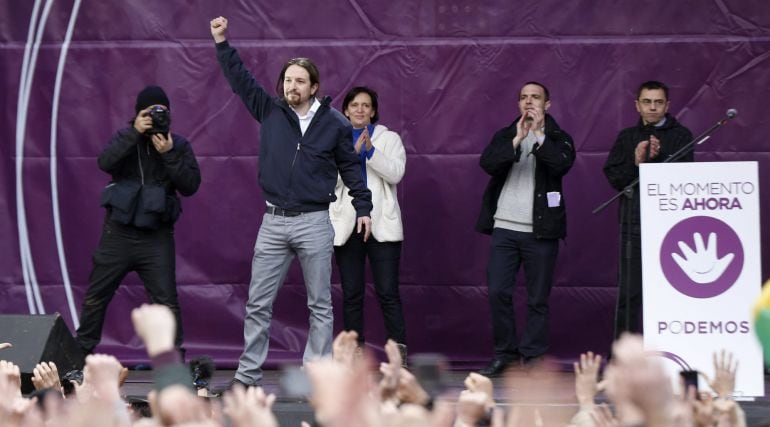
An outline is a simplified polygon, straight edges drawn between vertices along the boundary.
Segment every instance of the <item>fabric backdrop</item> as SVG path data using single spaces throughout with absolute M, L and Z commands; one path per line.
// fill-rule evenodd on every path
M 578 158 L 566 178 L 565 199 L 568 211 L 568 236 L 561 246 L 551 304 L 551 354 L 568 359 L 586 350 L 605 352 L 610 346 L 617 273 L 617 206 L 594 215 L 590 212 L 613 193 L 600 169 L 618 131 L 635 123 L 634 92 L 642 81 L 656 79 L 670 85 L 671 111 L 696 135 L 721 119 L 728 108 L 736 108 L 740 115 L 697 149 L 697 161 L 759 161 L 762 209 L 769 212 L 770 123 L 766 103 L 770 96 L 770 14 L 765 0 L 662 1 L 458 0 L 393 1 L 359 0 L 236 1 L 0 0 L 0 106 L 0 313 L 61 313 L 72 330 L 85 290 L 104 215 L 97 199 L 109 177 L 98 169 L 95 160 L 113 132 L 131 119 L 136 92 L 149 83 L 163 86 L 171 99 L 174 132 L 189 137 L 200 164 L 203 181 L 199 193 L 183 201 L 184 211 L 176 227 L 178 285 L 189 354 L 211 354 L 224 366 L 234 364 L 242 349 L 242 329 L 252 250 L 265 205 L 257 185 L 259 126 L 231 92 L 217 64 L 208 20 L 221 14 L 230 20 L 230 39 L 260 83 L 273 89 L 282 64 L 291 57 L 313 57 L 321 71 L 321 92 L 334 98 L 336 108 L 349 88 L 365 83 L 380 92 L 380 122 L 401 134 L 407 150 L 407 172 L 398 189 L 406 229 L 400 276 L 410 352 L 444 352 L 455 366 L 478 366 L 492 355 L 485 273 L 490 239 L 473 231 L 487 177 L 478 166 L 478 157 L 496 129 L 508 125 L 517 115 L 517 94 L 524 81 L 539 80 L 551 88 L 553 117 L 574 137 Z M 308 315 L 301 272 L 295 264 L 275 303 L 269 363 L 301 360 Z M 146 359 L 130 324 L 130 309 L 148 300 L 140 281 L 132 273 L 110 304 L 101 351 L 113 353 L 130 365 Z M 381 348 L 384 334 L 381 315 L 371 287 L 367 293 L 366 312 L 369 343 Z M 341 326 L 340 288 L 334 275 L 336 330 Z M 516 288 L 517 317 L 523 321 L 525 307 L 523 285 Z M 769 215 L 762 215 L 763 253 L 768 254 Z M 763 277 L 768 277 L 768 256 L 762 256 Z

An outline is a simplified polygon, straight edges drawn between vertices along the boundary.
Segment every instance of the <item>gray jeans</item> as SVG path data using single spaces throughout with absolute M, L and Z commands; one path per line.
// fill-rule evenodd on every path
M 245 346 L 235 378 L 247 384 L 252 384 L 262 379 L 261 367 L 267 357 L 269 342 L 269 329 L 272 316 L 272 309 L 277 293 L 285 278 L 295 254 L 299 257 L 307 291 L 307 304 L 310 311 L 308 337 L 302 361 L 307 361 L 330 354 L 333 336 L 333 319 L 331 293 L 331 262 L 334 233 L 327 210 L 287 217 L 269 214 L 264 215 L 255 246 L 244 328 Z

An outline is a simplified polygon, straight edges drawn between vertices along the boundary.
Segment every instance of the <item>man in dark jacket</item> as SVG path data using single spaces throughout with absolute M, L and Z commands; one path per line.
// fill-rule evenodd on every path
M 561 178 L 569 171 L 574 161 L 575 152 L 572 140 L 546 112 L 550 107 L 549 92 L 545 86 L 537 82 L 528 82 L 521 88 L 518 105 L 521 115 L 509 126 L 498 131 L 481 155 L 480 166 L 492 177 L 485 191 L 480 216 L 476 226 L 477 231 L 492 235 L 490 259 L 488 264 L 487 275 L 494 339 L 494 358 L 489 366 L 480 371 L 485 376 L 498 376 L 510 365 L 521 360 L 527 364 L 541 358 L 548 348 L 548 304 L 559 241 L 566 236 L 566 217 Z M 526 327 L 521 339 L 517 338 L 512 299 L 516 273 L 523 262 L 526 277 L 528 314 Z
M 641 117 L 635 126 L 621 130 L 609 154 L 604 166 L 604 172 L 611 186 L 616 190 L 621 191 L 639 177 L 639 164 L 647 162 L 654 163 L 661 163 L 692 140 L 692 133 L 668 113 L 669 103 L 667 85 L 656 81 L 649 81 L 642 84 L 637 91 L 636 108 Z M 621 253 L 619 273 L 619 288 L 615 320 L 614 337 L 618 338 L 622 332 L 627 331 L 637 333 L 641 332 L 640 310 L 642 303 L 641 228 L 638 184 L 632 190 L 631 198 L 621 196 L 619 213 L 621 229 Z M 693 161 L 693 151 L 689 150 L 683 157 L 675 160 L 681 162 Z
M 273 303 L 294 256 L 298 256 L 302 267 L 307 293 L 307 303 L 310 310 L 310 326 L 303 360 L 308 361 L 331 353 L 333 322 L 331 299 L 331 258 L 333 251 L 333 230 L 328 213 L 329 204 L 336 199 L 334 191 L 338 172 L 350 191 L 357 214 L 357 230 L 367 239 L 370 232 L 371 194 L 362 181 L 359 159 L 353 148 L 350 122 L 340 113 L 329 106 L 330 98 L 318 99 L 319 73 L 314 63 L 306 58 L 292 59 L 285 64 L 280 74 L 276 90 L 279 97 L 271 97 L 245 67 L 237 52 L 226 39 L 227 20 L 221 16 L 210 21 L 211 32 L 216 44 L 217 59 L 233 91 L 239 96 L 255 119 L 260 122 L 259 181 L 267 205 L 255 246 L 244 330 L 245 348 L 232 384 L 257 385 L 262 379 L 261 367 L 267 356 Z
M 191 146 L 184 137 L 169 132 L 170 120 L 170 102 L 162 88 L 149 85 L 138 94 L 135 107 L 136 115 L 130 126 L 118 131 L 98 158 L 98 167 L 113 177 L 102 193 L 102 204 L 107 211 L 99 246 L 93 255 L 94 266 L 90 276 L 76 339 L 85 353 L 90 353 L 100 340 L 107 307 L 124 277 L 131 271 L 137 272 L 150 296 L 151 302 L 168 306 L 175 315 L 177 327 L 175 345 L 182 352 L 183 333 L 175 276 L 175 247 L 173 225 L 182 210 L 177 192 L 188 197 L 198 190 L 201 179 L 199 168 Z

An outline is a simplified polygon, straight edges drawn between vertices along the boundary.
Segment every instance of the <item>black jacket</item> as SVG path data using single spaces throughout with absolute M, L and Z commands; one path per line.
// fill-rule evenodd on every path
M 188 197 L 198 190 L 201 180 L 199 168 L 191 146 L 185 138 L 173 133 L 173 148 L 167 152 L 162 154 L 155 149 L 149 136 L 139 133 L 132 127 L 127 127 L 116 132 L 98 159 L 98 166 L 105 172 L 111 175 L 112 181 L 105 189 L 102 195 L 102 203 L 110 212 L 110 218 L 122 224 L 152 229 L 175 222 L 181 210 L 181 205 L 176 192 Z
M 353 204 L 359 217 L 369 215 L 372 208 L 371 195 L 362 180 L 359 156 L 354 152 L 350 122 L 340 113 L 330 107 L 330 98 L 325 97 L 303 136 L 297 116 L 284 99 L 270 96 L 245 67 L 236 50 L 225 41 L 216 45 L 218 61 L 234 93 L 239 96 L 255 119 L 261 123 L 259 157 L 259 181 L 265 200 L 284 209 L 305 212 L 327 210 L 330 203 L 336 200 L 335 189 L 338 171 L 353 198 Z
M 689 129 L 680 124 L 673 116 L 666 114 L 666 123 L 660 127 L 645 126 L 640 118 L 636 126 L 630 127 L 621 131 L 609 153 L 603 169 L 610 184 L 616 191 L 621 191 L 632 182 L 639 177 L 639 168 L 635 163 L 635 149 L 639 142 L 649 139 L 652 133 L 661 141 L 660 153 L 655 159 L 650 159 L 648 163 L 661 163 L 693 139 L 693 136 Z M 630 212 L 627 197 L 620 197 L 620 213 L 627 212 L 629 216 L 627 223 L 634 224 L 640 224 L 639 190 L 636 186 Z M 694 160 L 693 150 L 689 150 L 678 162 L 690 162 Z
M 565 199 L 562 189 L 562 177 L 570 170 L 575 158 L 575 151 L 572 139 L 567 133 L 561 130 L 556 122 L 550 115 L 546 115 L 545 126 L 545 141 L 531 154 L 535 156 L 535 193 L 533 209 L 533 232 L 537 238 L 553 239 L 564 238 L 566 234 L 566 222 Z M 510 171 L 522 157 L 530 154 L 523 153 L 520 144 L 514 151 L 512 141 L 516 134 L 516 124 L 520 118 L 516 118 L 511 125 L 498 131 L 483 152 L 480 159 L 480 165 L 491 177 L 483 196 L 481 211 L 476 226 L 477 231 L 490 235 L 494 225 L 494 216 L 500 194 Z M 558 191 L 561 195 L 561 204 L 557 207 L 548 207 L 546 193 Z

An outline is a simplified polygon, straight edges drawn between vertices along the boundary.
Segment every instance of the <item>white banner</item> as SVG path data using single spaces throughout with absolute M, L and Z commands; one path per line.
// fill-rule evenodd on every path
M 640 193 L 641 201 L 644 338 L 646 348 L 662 352 L 668 371 L 677 379 L 679 370 L 700 370 L 713 379 L 714 370 L 712 356 L 715 351 L 728 350 L 739 360 L 735 396 L 764 396 L 764 383 L 762 351 L 753 329 L 751 307 L 761 291 L 761 272 L 758 167 L 756 162 L 719 162 L 710 163 L 643 164 L 640 168 Z M 710 390 L 701 380 L 700 390 Z

